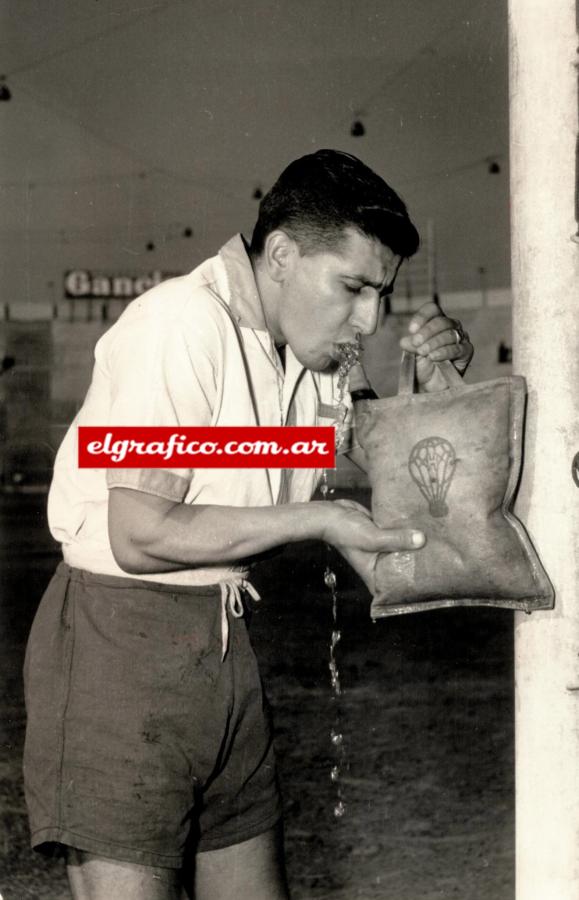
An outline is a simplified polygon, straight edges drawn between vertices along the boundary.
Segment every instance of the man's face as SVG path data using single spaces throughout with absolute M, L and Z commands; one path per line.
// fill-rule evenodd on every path
M 301 364 L 315 372 L 336 368 L 339 361 L 338 344 L 356 341 L 356 334 L 369 335 L 376 330 L 381 299 L 391 291 L 401 259 L 379 241 L 348 227 L 344 231 L 344 242 L 334 251 L 325 251 L 305 256 L 295 253 L 284 283 L 278 314 L 279 330 Z

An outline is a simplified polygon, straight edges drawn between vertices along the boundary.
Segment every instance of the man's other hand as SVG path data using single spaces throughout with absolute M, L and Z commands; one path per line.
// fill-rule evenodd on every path
M 408 329 L 409 334 L 401 339 L 400 348 L 416 355 L 416 376 L 420 391 L 429 392 L 444 390 L 447 386 L 447 382 L 435 366 L 436 362 L 450 360 L 461 375 L 465 372 L 473 356 L 474 348 L 460 322 L 445 315 L 438 304 L 431 300 L 418 310 L 411 319 Z

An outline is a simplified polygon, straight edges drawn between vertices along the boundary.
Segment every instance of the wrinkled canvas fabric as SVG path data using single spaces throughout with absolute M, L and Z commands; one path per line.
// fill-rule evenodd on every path
M 512 376 L 465 386 L 450 363 L 442 369 L 450 384 L 448 390 L 429 394 L 412 394 L 413 364 L 405 359 L 406 375 L 401 376 L 401 391 L 396 397 L 358 403 L 356 422 L 359 442 L 366 452 L 372 496 L 372 516 L 381 527 L 415 527 L 425 532 L 428 544 L 418 551 L 380 555 L 376 568 L 371 617 L 376 618 L 393 614 L 458 605 L 500 606 L 528 611 L 552 607 L 555 594 L 527 533 L 511 509 L 521 465 L 526 388 L 524 377 Z

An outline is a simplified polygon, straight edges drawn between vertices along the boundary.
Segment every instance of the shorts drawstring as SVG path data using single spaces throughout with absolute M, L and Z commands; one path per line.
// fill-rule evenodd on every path
M 243 603 L 241 597 L 241 590 L 245 590 L 253 600 L 258 601 L 262 598 L 254 587 L 246 578 L 239 581 L 230 580 L 219 583 L 221 594 L 221 626 L 222 648 L 222 661 L 224 660 L 228 649 L 229 641 L 229 631 L 228 610 L 234 618 L 239 618 L 243 617 L 244 611 Z

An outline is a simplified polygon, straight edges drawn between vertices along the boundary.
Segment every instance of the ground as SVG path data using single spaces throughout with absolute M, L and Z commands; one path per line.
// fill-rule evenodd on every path
M 285 803 L 287 859 L 293 900 L 510 900 L 514 897 L 512 613 L 499 609 L 446 610 L 389 618 L 373 624 L 369 617 L 369 596 L 335 556 L 330 560 L 338 575 L 341 640 L 337 653 L 343 689 L 339 702 L 331 698 L 328 665 L 332 621 L 328 590 L 322 585 L 327 550 L 318 544 L 296 545 L 254 573 L 253 581 L 264 598 L 253 613 L 251 628 L 264 679 L 275 714 L 278 756 Z M 46 862 L 29 851 L 20 769 L 24 722 L 21 670 L 25 642 L 33 613 L 60 554 L 45 530 L 45 495 L 0 495 L 0 545 L 2 572 L 0 612 L 1 695 L 0 732 L 0 890 L 3 900 L 64 900 L 69 897 L 61 864 Z M 335 819 L 336 786 L 329 777 L 337 755 L 329 737 L 336 725 L 343 734 L 346 770 L 342 785 L 346 814 Z

